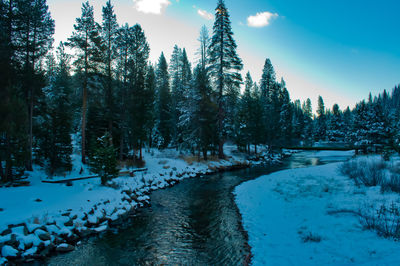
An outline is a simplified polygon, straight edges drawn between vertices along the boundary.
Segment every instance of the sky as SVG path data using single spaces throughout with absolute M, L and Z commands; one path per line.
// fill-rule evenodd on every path
M 238 46 L 238 53 L 244 63 L 243 76 L 249 70 L 254 80 L 259 82 L 265 59 L 270 58 L 279 79 L 284 78 L 292 100 L 299 99 L 303 101 L 308 98 L 312 100 L 314 111 L 317 104 L 317 98 L 321 94 L 328 109 L 336 102 L 343 109 L 348 106 L 353 107 L 355 103 L 368 97 L 369 92 L 376 95 L 385 89 L 389 91 L 400 82 L 400 23 L 398 16 L 400 1 L 394 0 L 338 0 L 332 1 L 310 0 L 260 0 L 242 1 L 224 0 L 229 12 L 235 39 Z M 186 49 L 193 65 L 197 59 L 196 51 L 199 45 L 197 41 L 202 24 L 208 27 L 211 36 L 217 0 L 112 0 L 119 24 L 140 24 L 144 30 L 150 46 L 150 60 L 155 64 L 162 51 L 169 60 L 174 44 Z M 82 0 L 48 0 L 50 11 L 55 21 L 55 45 L 71 36 L 75 19 L 81 15 Z M 101 9 L 107 0 L 90 0 L 94 8 L 96 22 L 101 23 Z

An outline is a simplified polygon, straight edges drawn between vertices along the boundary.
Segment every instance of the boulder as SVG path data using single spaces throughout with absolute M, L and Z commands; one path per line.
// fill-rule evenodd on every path
M 63 244 L 59 244 L 56 248 L 56 251 L 59 252 L 63 253 L 72 251 L 76 248 L 74 246 L 66 243 L 61 243 Z

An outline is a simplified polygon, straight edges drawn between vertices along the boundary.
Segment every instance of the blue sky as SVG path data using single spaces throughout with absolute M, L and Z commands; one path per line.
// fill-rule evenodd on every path
M 269 57 L 274 65 L 278 78 L 284 77 L 292 99 L 304 99 L 310 97 L 315 107 L 318 94 L 323 97 L 328 108 L 337 103 L 343 108 L 367 97 L 369 92 L 376 94 L 385 89 L 390 90 L 400 82 L 400 21 L 398 17 L 400 2 L 392 0 L 375 1 L 367 0 L 338 0 L 332 1 L 310 0 L 305 1 L 287 0 L 271 0 L 233 1 L 225 0 L 229 10 L 239 54 L 243 58 L 244 72 L 250 71 L 255 81 L 259 80 L 265 59 Z M 155 62 L 162 50 L 169 56 L 175 43 L 182 47 L 186 47 L 190 58 L 194 61 L 196 57 L 198 31 L 203 24 L 211 30 L 213 23 L 212 17 L 217 1 L 213 0 L 191 1 L 185 0 L 113 0 L 119 23 L 141 23 L 149 40 L 151 51 L 150 59 Z M 81 0 L 49 0 L 50 10 L 56 22 L 56 43 L 67 38 L 72 32 L 72 25 L 76 17 L 80 16 Z M 90 1 L 95 7 L 95 14 L 97 21 L 101 22 L 101 7 L 106 0 Z M 248 20 L 251 15 L 250 24 Z

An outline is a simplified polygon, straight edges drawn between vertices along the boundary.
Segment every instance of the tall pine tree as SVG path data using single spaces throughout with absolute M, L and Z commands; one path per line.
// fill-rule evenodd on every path
M 218 154 L 219 158 L 224 158 L 223 147 L 225 140 L 225 134 L 224 130 L 225 126 L 225 114 L 226 108 L 225 104 L 224 93 L 229 90 L 233 91 L 240 86 L 242 80 L 240 72 L 243 67 L 242 63 L 236 52 L 237 46 L 233 37 L 233 33 L 231 28 L 231 24 L 228 11 L 223 0 L 219 0 L 216 10 L 215 16 L 215 20 L 213 28 L 213 34 L 209 48 L 209 66 L 210 74 L 213 79 L 214 85 L 218 93 L 218 129 L 217 129 L 219 141 L 218 150 Z

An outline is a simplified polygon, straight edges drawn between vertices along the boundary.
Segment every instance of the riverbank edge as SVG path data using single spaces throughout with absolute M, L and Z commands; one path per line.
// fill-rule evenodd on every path
M 17 224 L 9 224 L 7 229 L 0 233 L 0 247 L 1 253 L 0 260 L 0 264 L 13 264 L 26 263 L 43 260 L 51 256 L 66 252 L 73 251 L 82 239 L 97 235 L 107 230 L 111 227 L 117 227 L 120 225 L 139 208 L 150 206 L 150 199 L 149 194 L 153 191 L 170 187 L 185 179 L 214 174 L 220 172 L 232 171 L 242 169 L 261 164 L 271 164 L 280 163 L 282 159 L 291 155 L 291 152 L 284 152 L 276 154 L 261 154 L 258 156 L 254 156 L 249 159 L 234 157 L 216 162 L 204 162 L 206 169 L 192 167 L 190 171 L 177 171 L 173 176 L 172 174 L 164 179 L 166 183 L 160 183 L 156 184 L 148 183 L 144 180 L 142 186 L 135 189 L 117 188 L 122 195 L 120 205 L 108 213 L 103 207 L 108 204 L 107 201 L 95 203 L 89 211 L 82 211 L 81 216 L 73 215 L 67 211 L 61 214 L 59 218 L 47 223 L 30 224 L 25 221 Z M 250 247 L 247 243 L 250 252 L 245 259 L 245 263 L 250 262 L 252 256 Z M 246 233 L 240 220 L 239 229 L 241 228 L 246 240 Z M 236 205 L 237 212 L 240 213 Z M 188 162 L 188 166 L 192 165 Z

